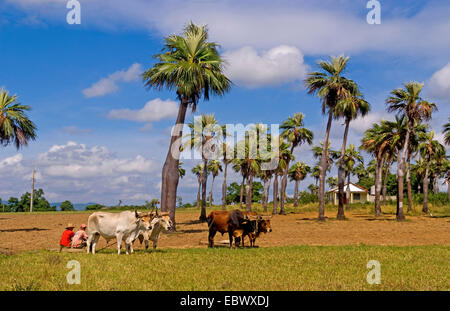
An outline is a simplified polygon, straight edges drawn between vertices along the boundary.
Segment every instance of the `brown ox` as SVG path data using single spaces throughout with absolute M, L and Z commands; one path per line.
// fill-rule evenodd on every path
M 233 237 L 237 238 L 241 236 L 244 232 L 256 232 L 256 222 L 250 220 L 239 210 L 234 210 L 232 211 L 213 211 L 208 215 L 207 220 L 209 228 L 209 236 L 208 234 L 209 247 L 214 247 L 214 238 L 217 232 L 220 232 L 222 235 L 228 231 L 229 237 L 230 248 L 232 248 L 233 242 Z
M 242 246 L 244 246 L 244 239 L 246 235 L 248 235 L 250 242 L 250 247 L 255 247 L 256 238 L 258 238 L 262 232 L 263 233 L 265 234 L 272 231 L 270 220 L 273 217 L 271 216 L 268 218 L 259 215 L 255 212 L 244 212 L 242 213 L 246 216 L 257 216 L 257 225 L 256 232 L 250 232 L 247 234 L 243 234 L 242 239 Z

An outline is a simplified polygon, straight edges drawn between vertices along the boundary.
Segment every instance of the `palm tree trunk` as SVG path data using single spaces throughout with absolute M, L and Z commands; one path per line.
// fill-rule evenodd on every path
M 433 181 L 433 190 L 434 194 L 438 194 L 439 192 L 439 188 L 438 183 L 439 179 L 438 174 L 434 174 Z
M 333 110 L 330 109 L 325 138 L 324 140 L 322 153 L 319 166 L 319 189 L 318 193 L 319 205 L 319 210 L 318 221 L 325 221 L 324 211 L 325 189 L 325 184 L 326 172 L 328 164 L 327 158 L 328 154 L 328 144 L 332 121 L 332 114 Z
M 272 214 L 277 214 L 278 204 L 278 175 L 276 172 L 274 176 L 273 189 L 273 210 Z
M 281 179 L 280 200 L 280 214 L 286 214 L 284 205 L 285 205 L 286 194 L 287 182 L 287 175 L 289 164 L 289 160 L 287 160 L 286 167 L 284 171 L 283 172 L 282 181 Z
M 350 181 L 351 173 L 349 172 L 347 172 L 347 187 L 346 194 L 347 198 L 346 203 L 346 210 L 349 211 L 350 209 L 350 201 L 351 197 L 350 186 Z
M 345 169 L 345 150 L 347 141 L 350 119 L 346 118 L 345 124 L 345 128 L 342 146 L 341 147 L 341 153 L 339 161 L 338 176 L 338 198 L 339 202 L 337 218 L 339 220 L 345 220 L 344 205 L 344 199 Z
M 383 184 L 382 189 L 383 203 L 384 207 L 386 204 L 387 186 L 387 181 L 389 173 L 389 161 L 386 161 L 386 165 L 384 175 L 382 182 Z
M 412 211 L 412 203 L 413 205 L 412 198 L 412 193 L 411 178 L 410 174 L 411 162 L 411 157 L 410 152 L 408 149 L 407 166 L 406 178 L 407 186 L 408 205 L 407 211 L 410 212 Z
M 408 128 L 405 139 L 403 148 L 400 153 L 398 158 L 397 179 L 398 186 L 397 201 L 397 206 L 396 217 L 397 221 L 401 221 L 405 220 L 405 218 L 403 210 L 404 188 L 405 164 L 405 160 L 408 148 L 410 135 L 412 127 L 411 121 L 408 119 Z
M 201 195 L 201 189 L 202 179 L 200 178 L 198 178 L 198 182 L 199 186 L 198 185 L 197 201 L 197 208 L 200 207 Z
M 268 204 L 268 200 L 270 184 L 270 179 L 266 178 L 265 180 L 264 178 L 264 188 L 263 201 L 262 203 L 264 212 L 267 212 Z
M 172 222 L 175 231 L 176 225 L 175 216 L 176 200 L 177 188 L 179 180 L 179 173 L 178 169 L 179 163 L 179 151 L 181 144 L 182 132 L 188 105 L 187 100 L 183 98 L 180 103 L 180 104 L 174 130 L 171 139 L 169 149 L 162 171 L 161 198 L 161 211 L 168 212 Z
M 209 206 L 211 209 L 212 205 L 213 198 L 212 196 L 213 188 L 214 184 L 215 176 L 213 175 L 211 187 L 209 197 Z
M 222 186 L 222 209 L 225 210 L 226 210 L 226 199 L 227 181 L 227 171 L 228 163 L 226 160 L 224 164 L 225 165 L 224 170 L 224 180 Z
M 245 183 L 245 178 L 243 175 L 242 184 L 241 182 L 240 197 L 240 208 L 242 208 L 243 202 L 244 187 Z
M 299 180 L 296 179 L 295 181 L 294 198 L 294 202 L 293 206 L 296 207 L 298 207 L 298 194 Z
M 246 210 L 247 212 L 251 212 L 252 194 L 253 178 L 254 177 L 250 175 L 247 179 L 246 190 Z
M 447 180 L 447 188 L 448 200 L 450 200 L 450 180 Z
M 428 197 L 429 179 L 429 162 L 431 161 L 427 161 L 427 165 L 426 167 L 425 174 L 423 182 L 423 205 L 422 212 L 424 213 L 428 213 Z
M 382 155 L 381 158 L 376 160 L 375 181 L 375 216 L 377 217 L 381 216 L 380 195 L 381 191 L 382 177 L 382 172 L 384 164 L 385 157 L 386 156 Z
M 207 179 L 208 175 L 207 170 L 207 159 L 203 159 L 204 163 L 203 167 L 202 180 L 202 194 L 201 213 L 199 219 L 202 221 L 206 221 L 206 209 L 207 189 Z

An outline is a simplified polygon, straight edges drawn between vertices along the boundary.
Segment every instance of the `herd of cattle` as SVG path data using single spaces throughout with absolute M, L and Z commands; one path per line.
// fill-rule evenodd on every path
M 119 213 L 96 212 L 90 215 L 88 219 L 88 228 L 87 253 L 91 252 L 95 255 L 95 247 L 101 235 L 107 242 L 115 238 L 117 241 L 118 255 L 121 253 L 122 240 L 125 244 L 126 254 L 133 253 L 133 244 L 136 239 L 139 239 L 140 243 L 145 242 L 145 248 L 148 249 L 149 240 L 153 242 L 153 250 L 156 249 L 160 235 L 164 231 L 170 231 L 174 225 L 167 213 L 159 213 L 156 209 L 156 212 L 143 213 L 127 211 Z M 213 211 L 207 216 L 207 221 L 209 229 L 208 240 L 209 247 L 214 247 L 214 237 L 218 231 L 222 234 L 228 233 L 229 237 L 229 245 L 232 249 L 234 240 L 235 246 L 244 246 L 244 238 L 248 235 L 250 242 L 250 246 L 254 248 L 256 239 L 262 233 L 272 232 L 270 218 L 261 216 L 253 212 L 242 212 L 239 210 L 231 211 Z

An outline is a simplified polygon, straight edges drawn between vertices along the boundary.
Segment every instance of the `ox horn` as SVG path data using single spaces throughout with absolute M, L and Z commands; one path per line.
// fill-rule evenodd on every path
M 138 214 L 137 210 L 135 210 L 135 217 L 138 218 L 140 217 L 139 212 Z

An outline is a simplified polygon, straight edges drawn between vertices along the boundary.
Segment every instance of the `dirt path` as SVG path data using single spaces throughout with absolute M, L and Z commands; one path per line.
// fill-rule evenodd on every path
M 428 245 L 433 244 L 450 245 L 450 218 L 408 217 L 408 221 L 401 223 L 396 222 L 393 216 L 386 216 L 381 219 L 375 219 L 370 215 L 346 212 L 349 219 L 344 221 L 329 220 L 323 223 L 316 222 L 316 213 L 309 213 L 289 214 L 285 216 L 276 215 L 272 219 L 273 232 L 262 236 L 256 243 L 261 247 L 291 245 L 353 245 L 363 243 L 369 245 L 395 245 L 399 246 L 412 245 Z M 38 214 L 34 215 L 26 214 L 12 214 L 0 215 L 0 253 L 12 254 L 28 250 L 51 249 L 57 248 L 61 234 L 66 224 L 70 222 L 78 226 L 82 223 L 86 223 L 89 215 L 85 213 L 75 214 Z M 181 248 L 206 247 L 208 231 L 206 223 L 198 223 L 198 212 L 183 212 L 177 214 L 178 230 L 175 234 L 163 234 L 158 247 L 165 248 Z M 100 239 L 97 249 L 104 247 L 106 243 L 104 239 Z M 219 233 L 216 237 L 216 241 L 227 239 L 226 234 L 222 237 Z M 137 241 L 134 248 L 142 248 Z

